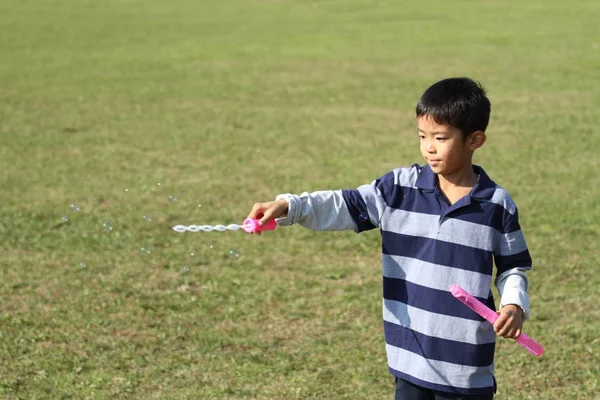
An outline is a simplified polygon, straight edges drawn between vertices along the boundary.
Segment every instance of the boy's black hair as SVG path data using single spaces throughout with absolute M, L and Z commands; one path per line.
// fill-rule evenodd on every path
M 424 116 L 431 116 L 436 123 L 442 125 L 446 124 L 462 130 L 464 139 L 477 130 L 485 131 L 489 122 L 491 105 L 484 88 L 477 82 L 465 77 L 444 79 L 434 84 L 425 91 L 417 104 L 416 111 L 417 118 Z

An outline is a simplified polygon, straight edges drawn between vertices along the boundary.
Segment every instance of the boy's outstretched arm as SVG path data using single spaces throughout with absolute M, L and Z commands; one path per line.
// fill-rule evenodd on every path
M 319 191 L 311 193 L 305 192 L 300 195 L 286 194 L 278 195 L 275 201 L 254 204 L 248 218 L 260 219 L 258 223 L 262 225 L 275 218 L 280 225 L 291 225 L 297 223 L 307 228 L 320 231 L 327 230 L 340 230 L 355 229 L 355 224 L 349 212 L 341 190 L 334 191 Z
M 390 172 L 383 177 L 375 180 L 371 184 L 363 185 L 355 189 L 318 191 L 310 193 L 306 192 L 299 195 L 289 194 L 282 194 L 277 196 L 275 201 L 260 203 L 256 203 L 247 218 L 260 218 L 259 224 L 263 224 L 275 218 L 279 225 L 291 225 L 297 223 L 307 228 L 319 231 L 348 230 L 352 229 L 358 232 L 379 227 L 381 216 L 387 206 L 382 193 L 391 191 L 394 186 L 395 172 Z

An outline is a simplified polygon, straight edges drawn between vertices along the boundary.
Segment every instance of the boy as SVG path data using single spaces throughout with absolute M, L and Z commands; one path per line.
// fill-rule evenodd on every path
M 397 168 L 371 183 L 354 190 L 321 191 L 296 195 L 286 194 L 277 196 L 276 201 L 255 204 L 248 218 L 260 218 L 261 224 L 276 218 L 280 225 L 300 224 L 313 230 L 332 230 L 353 229 L 358 232 L 379 227 L 382 235 L 383 290 L 383 320 L 389 370 L 396 379 L 396 400 L 492 399 L 496 389 L 493 360 L 496 334 L 506 338 L 517 338 L 529 313 L 528 282 L 525 272 L 531 268 L 531 259 L 518 220 L 517 208 L 507 192 L 492 181 L 481 167 L 472 164 L 473 152 L 485 144 L 490 112 L 490 103 L 482 86 L 467 78 L 449 78 L 436 83 L 425 91 L 416 108 L 420 149 L 427 165 Z M 448 290 L 449 284 L 456 283 L 491 307 L 495 307 L 491 287 L 494 262 L 497 269 L 495 284 L 501 296 L 499 318 L 493 327 L 453 297 Z

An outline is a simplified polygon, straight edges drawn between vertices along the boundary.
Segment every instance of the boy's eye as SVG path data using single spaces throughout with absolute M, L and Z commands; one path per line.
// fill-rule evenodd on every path
M 436 140 L 440 141 L 444 141 L 448 139 L 445 137 L 437 137 Z

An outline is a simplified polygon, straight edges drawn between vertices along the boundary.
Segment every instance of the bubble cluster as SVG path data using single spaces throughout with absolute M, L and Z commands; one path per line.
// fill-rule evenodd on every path
M 121 228 L 116 226 L 116 221 L 111 222 L 112 218 L 109 220 L 100 219 L 97 223 L 102 223 L 102 230 L 107 233 L 115 232 L 109 236 L 115 240 L 121 239 L 130 242 L 130 251 L 136 252 L 136 249 L 142 256 L 150 256 L 154 251 L 153 246 L 138 240 L 133 237 L 130 232 L 120 232 Z M 219 254 L 223 254 L 223 250 L 216 245 L 204 243 L 199 247 L 187 250 L 187 254 L 182 257 L 188 259 L 179 265 L 182 268 L 184 273 L 190 272 L 193 267 L 194 263 L 199 261 L 199 256 L 204 258 L 203 251 L 211 252 L 213 257 Z M 76 214 L 81 212 L 81 208 L 76 204 L 67 203 L 67 209 L 62 216 L 63 223 L 71 222 L 72 220 L 76 220 Z M 162 196 L 168 195 L 169 204 L 177 206 L 180 210 L 184 205 L 187 208 L 189 203 L 182 201 L 174 194 L 169 195 L 163 192 Z M 225 251 L 225 257 L 235 260 L 241 258 L 238 249 L 232 248 Z M 230 224 L 221 228 L 234 230 L 241 229 L 241 225 Z M 149 215 L 142 215 L 143 222 L 152 223 L 154 218 Z M 192 201 L 189 205 L 192 209 L 201 209 L 203 205 Z M 87 263 L 82 261 L 80 262 L 75 261 L 74 264 L 79 266 L 79 268 L 84 269 L 88 267 Z M 130 192 L 135 193 L 135 188 L 131 189 L 121 187 L 121 191 L 127 194 Z M 162 189 L 162 183 L 157 181 L 156 185 Z M 111 208 L 105 208 L 104 211 L 110 212 Z
M 75 204 L 71 204 L 70 207 L 70 212 L 72 213 L 76 213 L 80 211 L 80 208 Z M 67 222 L 69 221 L 69 217 L 67 215 L 63 215 L 61 218 L 63 222 Z
M 368 215 L 364 213 L 360 213 L 359 216 L 359 220 L 364 222 L 368 220 Z

